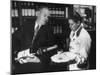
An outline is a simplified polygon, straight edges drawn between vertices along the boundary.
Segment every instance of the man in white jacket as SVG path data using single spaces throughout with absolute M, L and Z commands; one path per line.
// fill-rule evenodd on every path
M 89 33 L 83 28 L 82 19 L 80 16 L 81 15 L 76 15 L 78 14 L 74 15 L 73 17 L 69 18 L 68 23 L 69 21 L 69 26 L 71 30 L 70 36 L 69 51 L 70 52 L 66 52 L 58 53 L 58 54 L 51 57 L 52 60 L 57 63 L 67 62 L 71 60 L 75 60 L 76 62 L 77 63 L 71 64 L 69 66 L 69 70 L 80 70 L 80 68 L 76 65 L 81 64 L 85 62 L 85 60 L 87 60 L 88 55 L 91 44 L 91 39 Z
M 69 51 L 75 54 L 76 55 L 77 63 L 77 64 L 81 63 L 79 64 L 84 63 L 85 60 L 87 60 L 88 55 L 91 44 L 91 39 L 89 33 L 84 29 L 82 24 L 81 21 L 81 17 L 78 15 L 74 16 L 74 17 L 69 19 L 70 29 L 71 29 L 70 38 L 70 46 Z M 69 68 L 72 69 L 71 67 L 74 65 L 70 65 Z

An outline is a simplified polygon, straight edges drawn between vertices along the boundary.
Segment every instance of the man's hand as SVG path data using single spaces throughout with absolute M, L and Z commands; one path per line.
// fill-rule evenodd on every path
M 77 64 L 81 64 L 84 63 L 85 59 L 85 58 L 79 55 L 77 55 L 75 59 L 77 63 Z

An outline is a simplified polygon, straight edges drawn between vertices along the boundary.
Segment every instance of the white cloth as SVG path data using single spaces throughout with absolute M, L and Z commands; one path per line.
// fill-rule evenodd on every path
M 31 54 L 30 51 L 30 49 L 25 49 L 27 50 L 20 51 L 17 56 L 18 57 L 14 59 L 19 62 L 21 64 L 28 63 L 29 62 L 40 63 L 40 59 L 39 58 L 34 55 L 36 54 Z
M 30 51 L 29 50 L 31 49 L 25 49 L 27 50 L 20 51 L 17 56 L 18 59 L 25 56 L 30 56 Z

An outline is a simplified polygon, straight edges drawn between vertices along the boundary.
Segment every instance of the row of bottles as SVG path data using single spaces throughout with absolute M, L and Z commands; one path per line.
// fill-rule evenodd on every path
M 23 13 L 20 15 L 25 16 L 36 16 L 36 12 L 35 9 L 21 9 L 21 13 Z M 64 16 L 64 11 L 56 10 L 50 10 L 51 17 L 64 17 L 65 15 Z M 12 17 L 18 17 L 18 9 L 12 9 L 11 12 Z
M 62 34 L 62 26 L 54 26 L 54 32 L 52 33 L 57 34 Z
M 18 30 L 18 27 L 13 28 L 12 26 L 11 31 L 12 35 L 14 32 Z
M 36 14 L 35 9 L 21 9 L 21 15 L 24 16 L 36 16 L 35 14 L 35 12 Z M 19 16 L 18 13 L 18 9 L 12 9 L 11 12 L 11 16 L 14 17 L 18 17 Z
M 36 9 L 39 9 L 37 8 L 42 6 L 41 5 L 33 3 L 34 2 L 21 2 L 13 1 L 12 4 L 12 14 L 11 12 L 13 18 L 14 17 L 18 17 L 19 6 L 21 10 L 22 11 L 20 11 L 22 16 L 36 16 Z M 49 8 L 51 16 L 49 17 L 63 17 L 64 18 L 66 13 L 65 12 L 65 8 L 63 7 L 64 8 L 60 7 L 53 7 L 51 6 L 53 5 L 49 6 Z
M 11 16 L 14 17 L 18 17 L 18 10 L 16 9 L 12 9 L 11 12 Z
M 22 16 L 36 16 L 35 13 L 36 13 L 35 10 L 36 9 L 22 9 Z
M 51 16 L 52 17 L 65 17 L 65 12 L 66 11 L 62 10 L 62 8 L 49 8 Z
M 11 12 L 11 16 L 14 17 L 18 17 L 19 16 L 18 11 L 18 6 L 19 2 L 16 1 L 12 2 L 11 8 L 12 6 Z

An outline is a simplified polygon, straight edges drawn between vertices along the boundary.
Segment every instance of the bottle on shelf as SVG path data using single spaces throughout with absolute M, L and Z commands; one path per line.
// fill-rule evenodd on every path
M 61 19 L 62 16 L 62 12 L 60 7 L 59 12 L 59 16 Z
M 22 1 L 21 5 L 22 9 L 21 10 L 22 12 L 22 16 L 25 16 L 24 7 L 24 3 Z
M 22 9 L 22 16 L 25 16 L 25 9 Z
M 35 4 L 31 3 L 30 4 L 30 11 L 29 9 L 30 13 L 30 16 L 32 16 L 32 9 L 34 6 L 33 5 Z
M 58 7 L 58 18 L 60 14 L 59 15 L 60 11 Z
M 14 9 L 12 9 L 11 12 L 11 16 L 14 17 Z
M 54 17 L 53 11 L 54 13 L 53 7 L 52 10 L 52 17 Z
M 54 18 L 55 16 L 55 8 L 54 6 L 53 10 Z
M 27 4 L 28 3 L 24 2 L 24 13 L 26 17 L 27 15 Z
M 57 8 L 55 8 L 55 17 L 57 17 Z
M 32 16 L 35 16 L 35 9 L 32 9 L 31 14 L 32 12 Z
M 14 2 L 14 4 L 13 15 L 14 17 L 18 17 L 18 11 L 17 6 L 17 2 Z
M 27 16 L 27 9 L 24 9 L 25 16 Z
M 51 8 L 48 9 L 50 10 L 50 15 L 52 14 L 52 11 Z M 50 17 L 52 17 L 50 16 Z
M 66 6 L 66 18 L 68 18 L 68 8 Z
M 27 15 L 30 16 L 31 16 L 31 3 L 29 1 L 27 4 Z
M 53 11 L 51 7 L 51 17 L 53 17 Z
M 30 4 L 31 3 L 27 2 L 27 16 L 29 16 L 29 8 Z
M 62 12 L 62 16 L 64 19 L 64 9 Z
M 53 6 L 53 11 L 52 12 L 54 18 L 55 16 L 55 8 Z
M 60 27 L 58 25 L 58 34 L 60 33 L 59 30 L 60 32 Z
M 29 5 L 30 5 L 28 1 L 27 3 L 27 7 L 26 5 L 27 12 L 27 16 L 29 16 L 29 12 L 28 14 L 29 10 Z
M 14 10 L 15 14 L 15 17 L 18 17 L 18 10 L 16 9 Z
M 31 15 L 33 16 L 37 16 L 35 14 L 34 3 L 32 3 L 31 10 Z
M 59 31 L 59 26 L 57 26 L 56 34 L 57 33 L 58 35 Z
M 60 25 L 60 34 L 62 34 L 62 27 Z
M 54 32 L 52 33 L 56 34 L 56 27 L 54 25 Z
M 58 7 L 56 11 L 57 17 L 59 16 L 59 9 Z

